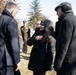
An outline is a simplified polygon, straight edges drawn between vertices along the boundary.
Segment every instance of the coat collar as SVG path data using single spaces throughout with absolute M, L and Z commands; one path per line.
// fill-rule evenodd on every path
M 2 15 L 6 15 L 12 17 L 13 19 L 13 17 L 10 12 L 6 9 L 4 9 L 2 13 Z
M 60 21 L 66 16 L 70 14 L 73 14 L 73 11 L 71 10 L 69 10 L 67 11 L 57 19 Z

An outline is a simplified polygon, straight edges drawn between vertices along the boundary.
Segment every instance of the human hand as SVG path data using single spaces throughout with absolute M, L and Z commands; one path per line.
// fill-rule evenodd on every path
M 20 67 L 20 62 L 15 66 L 17 66 L 15 70 L 16 71 L 18 71 Z
M 36 40 L 42 40 L 43 36 L 42 35 L 38 35 L 37 37 L 36 35 Z

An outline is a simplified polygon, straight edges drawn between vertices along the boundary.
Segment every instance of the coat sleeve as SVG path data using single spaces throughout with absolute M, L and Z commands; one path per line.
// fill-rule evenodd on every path
M 9 45 L 11 50 L 10 53 L 12 59 L 15 65 L 16 64 L 20 62 L 20 46 L 19 41 L 18 30 L 18 26 L 16 21 L 14 20 L 16 19 L 12 19 L 8 26 L 7 25 L 7 30 L 9 38 L 9 41 L 10 45 Z
M 37 30 L 35 30 L 35 33 L 31 36 L 33 37 L 31 37 L 27 40 L 27 44 L 30 46 L 34 45 L 37 40 L 35 39 L 37 35 Z
M 55 29 L 55 30 L 52 36 L 56 39 L 57 39 L 58 31 L 59 31 L 59 27 L 58 22 L 56 22 Z
M 56 42 L 55 38 L 51 36 L 49 36 L 51 49 L 52 51 L 53 56 L 55 51 L 55 46 Z
M 54 65 L 54 69 L 57 70 L 60 68 L 67 53 L 68 48 L 72 37 L 74 27 L 72 23 L 72 22 L 65 20 L 64 20 L 61 25 L 62 25 L 60 34 L 59 35 L 59 36 L 56 48 L 56 55 Z

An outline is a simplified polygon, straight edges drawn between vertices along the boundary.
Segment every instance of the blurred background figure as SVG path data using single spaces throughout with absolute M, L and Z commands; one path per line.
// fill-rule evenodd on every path
M 24 51 L 23 50 L 23 40 L 21 30 L 21 26 L 18 20 L 18 31 L 20 44 L 20 52 Z
M 30 37 L 30 33 L 31 33 L 30 27 L 28 27 L 27 34 L 27 39 L 31 38 Z
M 28 29 L 26 25 L 26 21 L 23 21 L 23 26 L 21 26 L 21 30 L 23 42 L 23 47 L 22 51 L 25 53 L 27 53 L 27 41 L 26 43 L 27 39 L 27 35 Z

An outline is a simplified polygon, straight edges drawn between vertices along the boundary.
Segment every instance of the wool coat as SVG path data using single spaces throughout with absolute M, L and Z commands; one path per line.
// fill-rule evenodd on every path
M 55 47 L 55 41 L 54 43 L 55 39 L 51 36 L 49 36 L 50 38 L 49 42 L 50 41 L 49 43 L 45 42 L 47 41 L 43 39 L 41 40 L 37 40 L 35 39 L 37 35 L 43 35 L 44 36 L 42 31 L 41 33 L 41 31 L 37 29 L 33 35 L 33 36 L 28 39 L 27 42 L 28 45 L 31 46 L 33 45 L 31 53 L 29 62 L 28 67 L 30 70 L 35 71 L 45 71 L 50 70 L 52 65 L 53 59 L 53 55 Z
M 57 75 L 76 75 L 76 16 L 73 15 L 72 11 L 68 11 L 66 12 L 60 17 L 58 23 L 57 21 L 56 32 L 57 32 L 56 37 L 56 53 L 54 65 L 54 69 L 57 71 Z
M 4 9 L 1 16 L 0 17 L 0 70 L 4 69 L 9 66 L 13 66 L 11 67 L 16 68 L 16 66 L 20 61 L 20 47 L 19 42 L 18 29 L 16 20 L 15 20 L 8 10 Z

